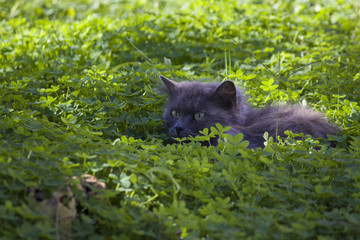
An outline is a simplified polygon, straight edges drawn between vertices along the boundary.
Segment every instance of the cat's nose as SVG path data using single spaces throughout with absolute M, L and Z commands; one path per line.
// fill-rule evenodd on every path
M 175 127 L 177 134 L 180 135 L 180 134 L 184 129 L 181 127 Z

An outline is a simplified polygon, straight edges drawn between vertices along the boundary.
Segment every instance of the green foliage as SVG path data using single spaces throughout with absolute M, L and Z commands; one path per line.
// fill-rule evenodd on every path
M 359 234 L 360 214 L 360 105 L 360 31 L 360 5 L 355 1 L 231 1 L 114 1 L 0 0 L 0 226 L 0 239 L 59 239 L 59 226 L 52 224 L 36 198 L 30 197 L 29 189 L 38 189 L 45 200 L 66 186 L 70 186 L 76 199 L 76 217 L 73 221 L 71 234 L 74 239 L 304 239 L 356 239 Z M 260 107 L 278 101 L 301 102 L 325 113 L 330 120 L 343 128 L 343 134 L 331 137 L 337 146 L 331 149 L 326 142 L 289 133 L 286 139 L 268 139 L 265 149 L 249 150 L 241 134 L 233 137 L 225 133 L 228 128 L 220 125 L 203 131 L 203 136 L 189 139 L 181 144 L 166 144 L 166 131 L 160 118 L 166 99 L 161 92 L 160 74 L 173 76 L 177 81 L 186 79 L 202 81 L 229 79 L 245 89 L 251 103 Z M 88 173 L 106 183 L 107 187 L 95 196 L 86 197 L 68 179 Z M 219 136 L 219 146 L 205 147 L 200 143 Z M 68 206 L 65 198 L 61 206 Z

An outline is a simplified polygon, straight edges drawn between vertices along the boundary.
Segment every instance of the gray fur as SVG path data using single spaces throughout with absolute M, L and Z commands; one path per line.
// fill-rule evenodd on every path
M 297 106 L 291 106 L 287 105 L 283 106 L 270 107 L 263 109 L 256 109 L 249 106 L 243 93 L 232 81 L 226 81 L 222 83 L 209 83 L 189 82 L 187 81 L 178 83 L 163 76 L 159 76 L 165 85 L 169 99 L 165 109 L 163 117 L 169 130 L 169 136 L 173 138 L 180 137 L 180 138 L 198 135 L 200 130 L 211 127 L 218 123 L 224 126 L 229 126 L 232 128 L 227 132 L 233 135 L 240 133 L 244 134 L 245 139 L 249 141 L 249 148 L 264 147 L 264 133 L 268 132 L 271 137 L 276 138 L 276 122 L 278 122 L 278 134 L 281 138 L 285 136 L 284 131 L 289 130 L 295 133 L 301 133 L 308 134 L 316 138 L 326 138 L 328 133 L 334 135 L 338 133 L 339 129 L 335 126 L 327 122 L 324 116 L 320 113 L 310 109 Z M 205 118 L 198 120 L 194 120 L 194 113 L 201 112 L 205 113 Z M 172 110 L 176 110 L 178 115 L 175 119 L 172 115 Z

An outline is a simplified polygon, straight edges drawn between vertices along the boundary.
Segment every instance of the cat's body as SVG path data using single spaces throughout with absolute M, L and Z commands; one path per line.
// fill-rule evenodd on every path
M 333 135 L 338 132 L 338 128 L 328 123 L 322 114 L 313 110 L 306 108 L 285 105 L 285 106 L 270 107 L 263 109 L 256 109 L 249 106 L 241 90 L 230 81 L 226 81 L 222 83 L 175 82 L 162 76 L 160 76 L 166 87 L 169 99 L 164 112 L 164 119 L 169 131 L 169 136 L 173 138 L 180 138 L 199 135 L 199 131 L 219 123 L 224 126 L 229 126 L 232 128 L 227 132 L 233 135 L 240 133 L 244 133 L 244 139 L 249 141 L 249 148 L 264 147 L 264 140 L 263 136 L 266 131 L 275 139 L 277 135 L 281 137 L 285 136 L 284 131 L 289 130 L 295 133 L 301 133 L 308 134 L 316 138 L 320 137 L 326 138 L 328 133 Z

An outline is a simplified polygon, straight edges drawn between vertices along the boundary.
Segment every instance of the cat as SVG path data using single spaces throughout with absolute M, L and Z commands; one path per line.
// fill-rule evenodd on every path
M 329 123 L 321 113 L 308 108 L 287 105 L 283 106 L 268 107 L 263 109 L 257 109 L 250 106 L 242 91 L 231 81 L 225 81 L 221 83 L 206 83 L 183 81 L 185 82 L 176 82 L 160 75 L 160 77 L 165 86 L 165 91 L 169 97 L 164 112 L 163 117 L 165 124 L 169 130 L 169 135 L 172 139 L 200 135 L 199 131 L 219 123 L 223 126 L 230 126 L 231 128 L 227 133 L 234 135 L 241 133 L 244 135 L 244 140 L 249 141 L 248 148 L 264 148 L 264 133 L 268 132 L 269 136 L 276 140 L 276 136 L 286 137 L 284 131 L 289 130 L 295 133 L 301 133 L 308 134 L 315 138 L 326 138 L 328 134 L 335 135 L 339 132 L 339 128 Z M 212 139 L 211 144 L 216 145 L 217 139 Z

